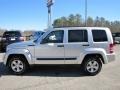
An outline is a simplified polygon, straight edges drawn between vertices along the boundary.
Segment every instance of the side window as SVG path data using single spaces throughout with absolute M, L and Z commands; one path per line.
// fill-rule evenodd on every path
M 62 30 L 58 30 L 60 31 L 53 31 L 46 36 L 43 40 L 42 43 L 63 43 L 63 41 L 64 31 Z
M 92 30 L 93 38 L 94 42 L 104 42 L 108 41 L 107 35 L 105 31 L 106 30 Z
M 87 30 L 69 30 L 68 33 L 68 42 L 88 42 L 88 37 Z

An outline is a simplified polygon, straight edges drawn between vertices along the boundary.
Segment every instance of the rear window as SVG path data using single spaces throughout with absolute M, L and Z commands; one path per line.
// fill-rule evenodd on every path
M 105 31 L 106 30 L 92 30 L 93 38 L 94 42 L 104 42 L 108 41 L 107 35 Z
M 88 37 L 87 30 L 69 30 L 68 33 L 68 42 L 88 42 Z
M 4 37 L 20 37 L 21 35 L 22 34 L 18 31 L 8 31 L 4 33 L 3 36 Z

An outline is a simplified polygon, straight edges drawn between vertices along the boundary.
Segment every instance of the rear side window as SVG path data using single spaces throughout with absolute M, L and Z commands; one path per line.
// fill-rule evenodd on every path
M 108 41 L 107 35 L 105 31 L 106 30 L 92 30 L 93 38 L 94 42 L 104 42 Z
M 88 37 L 87 30 L 69 30 L 68 33 L 68 42 L 88 42 Z

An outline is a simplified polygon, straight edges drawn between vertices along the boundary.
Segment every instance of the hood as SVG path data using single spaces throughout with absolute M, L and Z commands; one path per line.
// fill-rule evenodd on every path
M 8 49 L 17 48 L 23 48 L 34 45 L 36 44 L 32 41 L 26 41 L 24 42 L 14 43 L 7 46 L 7 51 Z

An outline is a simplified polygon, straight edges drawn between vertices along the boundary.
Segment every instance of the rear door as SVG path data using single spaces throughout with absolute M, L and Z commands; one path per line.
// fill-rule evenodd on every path
M 77 64 L 80 57 L 82 53 L 86 47 L 89 47 L 88 39 L 88 35 L 87 30 L 83 30 L 82 29 L 78 30 L 68 30 L 68 37 L 67 35 L 68 39 L 68 40 L 66 44 L 65 45 L 65 64 Z

